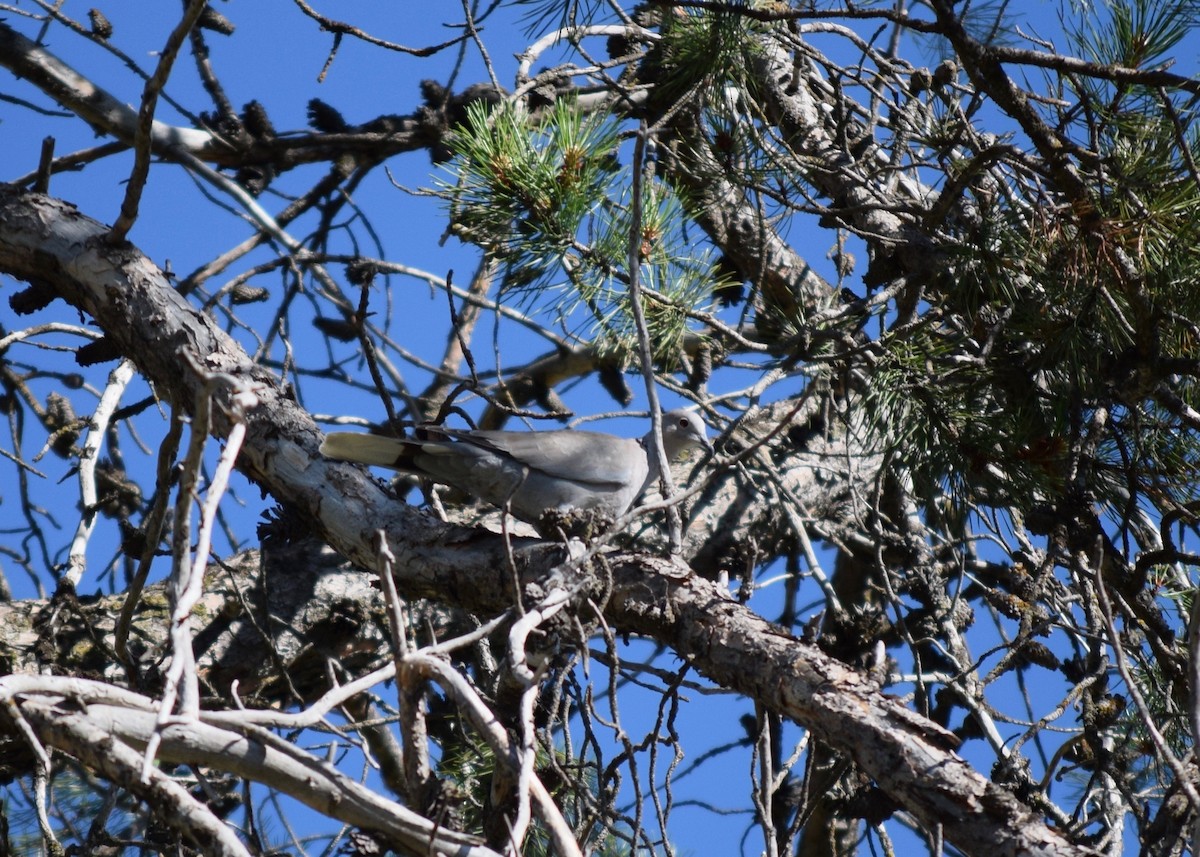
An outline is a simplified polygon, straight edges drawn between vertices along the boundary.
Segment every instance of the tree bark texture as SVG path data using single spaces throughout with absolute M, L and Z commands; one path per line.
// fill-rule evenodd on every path
M 310 523 L 336 551 L 364 568 L 377 566 L 376 534 L 382 530 L 395 557 L 394 579 L 406 598 L 434 598 L 484 616 L 501 614 L 514 604 L 513 573 L 503 539 L 488 532 L 443 524 L 399 502 L 360 469 L 323 460 L 317 453 L 321 433 L 308 415 L 210 319 L 191 308 L 159 270 L 132 247 L 108 245 L 105 227 L 55 199 L 7 190 L 0 193 L 0 267 L 17 278 L 45 283 L 67 302 L 90 316 L 120 353 L 132 358 L 163 400 L 188 410 L 205 381 L 180 356 L 186 351 L 204 371 L 224 373 L 255 385 L 261 404 L 248 415 L 248 433 L 238 466 L 289 510 Z M 954 753 L 955 737 L 886 695 L 869 678 L 779 629 L 728 597 L 726 591 L 677 563 L 630 551 L 601 554 L 583 579 L 558 544 L 514 538 L 511 558 L 526 593 L 562 587 L 594 596 L 605 605 L 605 620 L 617 632 L 641 634 L 670 646 L 704 675 L 799 723 L 829 745 L 850 757 L 897 803 L 966 853 L 1001 855 L 1086 854 L 1088 850 L 1068 844 L 1009 792 L 987 780 Z M 720 517 L 768 500 L 751 486 L 729 481 L 709 498 L 702 516 Z M 238 672 L 238 647 L 231 636 L 225 651 L 206 668 L 217 693 Z M 220 439 L 230 426 L 216 407 L 212 433 Z M 9 634 L 10 648 L 33 639 L 28 632 Z M 703 547 L 692 542 L 691 555 L 703 555 Z

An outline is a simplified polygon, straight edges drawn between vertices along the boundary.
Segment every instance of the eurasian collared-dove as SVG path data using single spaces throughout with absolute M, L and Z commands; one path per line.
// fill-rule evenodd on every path
M 467 431 L 438 428 L 445 439 L 392 438 L 369 434 L 337 432 L 327 435 L 319 450 L 329 458 L 387 467 L 452 486 L 509 511 L 517 518 L 536 525 L 547 511 L 596 510 L 616 518 L 625 513 L 640 495 L 660 479 L 653 455 L 647 453 L 653 443 L 652 432 L 639 441 L 591 431 L 559 430 L 526 432 L 508 431 Z M 704 424 L 695 412 L 681 409 L 665 413 L 662 420 L 663 445 L 669 461 L 698 446 L 712 452 Z

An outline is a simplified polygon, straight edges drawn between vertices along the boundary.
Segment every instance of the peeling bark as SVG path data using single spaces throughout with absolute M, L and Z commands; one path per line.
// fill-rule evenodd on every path
M 502 538 L 485 532 L 441 524 L 398 502 L 359 469 L 325 462 L 315 453 L 320 434 L 310 418 L 210 320 L 192 310 L 155 267 L 132 248 L 113 249 L 103 242 L 104 228 L 59 201 L 10 191 L 0 194 L 0 267 L 18 277 L 45 281 L 66 301 L 90 315 L 123 354 L 132 357 L 163 398 L 188 407 L 201 380 L 182 367 L 177 352 L 185 348 L 201 366 L 254 382 L 261 404 L 249 417 L 249 430 L 239 466 L 277 499 L 308 520 L 343 555 L 366 568 L 375 566 L 374 535 L 383 530 L 394 553 L 396 585 L 405 596 L 436 598 L 482 615 L 497 615 L 513 604 L 512 576 Z M 894 799 L 930 827 L 941 826 L 948 840 L 967 852 L 1006 855 L 1090 853 L 1063 840 L 1011 794 L 978 774 L 951 750 L 953 736 L 883 694 L 868 678 L 768 623 L 695 574 L 680 578 L 678 567 L 647 554 L 626 553 L 604 557 L 614 580 L 605 617 L 616 631 L 641 634 L 669 645 L 707 676 L 802 724 L 831 746 L 848 755 Z M 512 555 L 520 578 L 545 590 L 564 585 L 564 551 L 554 544 L 515 538 Z M 212 430 L 218 438 L 229 427 L 218 418 Z

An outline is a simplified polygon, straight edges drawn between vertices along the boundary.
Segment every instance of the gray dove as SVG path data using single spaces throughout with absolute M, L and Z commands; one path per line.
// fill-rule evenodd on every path
M 437 428 L 443 438 L 424 440 L 345 432 L 329 433 L 319 449 L 328 458 L 391 468 L 454 487 L 507 510 L 517 518 L 536 525 L 547 511 L 594 510 L 616 518 L 624 514 L 644 491 L 658 482 L 659 472 L 649 451 L 653 444 L 653 432 L 641 439 L 622 438 L 604 433 L 564 429 L 532 432 L 485 430 L 471 431 Z M 662 414 L 662 436 L 667 459 L 673 461 L 696 446 L 712 451 L 704 422 L 693 411 L 681 409 Z

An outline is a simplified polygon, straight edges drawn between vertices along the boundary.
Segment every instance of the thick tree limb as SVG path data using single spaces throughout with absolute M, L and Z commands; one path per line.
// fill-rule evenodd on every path
M 481 613 L 497 613 L 513 603 L 512 580 L 502 538 L 472 530 L 438 524 L 396 501 L 357 468 L 325 462 L 315 453 L 320 433 L 309 417 L 209 319 L 193 311 L 149 261 L 131 249 L 113 250 L 100 240 L 106 229 L 62 203 L 39 195 L 0 193 L 0 269 L 17 277 L 43 280 L 73 305 L 90 314 L 163 396 L 186 407 L 202 380 L 184 369 L 177 352 L 186 348 L 202 366 L 257 382 L 262 405 L 250 417 L 241 468 L 277 498 L 309 517 L 337 550 L 364 566 L 374 561 L 373 534 L 384 529 L 396 558 L 395 579 L 402 594 L 433 597 Z M 703 673 L 807 727 L 822 740 L 850 756 L 894 799 L 931 827 L 942 827 L 948 840 L 967 852 L 995 854 L 1087 854 L 1088 850 L 1068 844 L 1008 792 L 985 779 L 951 751 L 949 734 L 881 693 L 859 673 L 772 626 L 745 607 L 729 601 L 723 590 L 695 576 L 682 580 L 660 573 L 663 562 L 645 554 L 610 557 L 614 584 L 607 615 L 614 629 L 641 633 L 672 646 Z M 563 555 L 557 545 L 514 539 L 513 555 L 520 578 L 551 586 Z M 218 416 L 212 430 L 219 436 L 229 429 Z
M 132 144 L 138 125 L 138 111 L 96 86 L 46 49 L 0 22 L 0 64 L 19 77 L 27 79 L 63 106 L 82 118 L 95 128 Z M 150 134 L 151 147 L 158 150 L 179 146 L 201 154 L 217 144 L 212 134 L 198 129 L 182 128 L 154 121 Z
M 154 768 L 147 783 L 141 783 L 142 752 L 156 731 L 156 715 L 149 700 L 128 693 L 110 701 L 107 686 L 80 679 L 12 676 L 0 680 L 0 698 L 9 717 L 22 716 L 42 741 L 73 756 L 152 803 L 163 806 L 162 818 L 172 819 L 180 831 L 199 840 L 207 853 L 237 855 L 247 854 L 235 835 L 180 785 Z M 163 727 L 157 757 L 163 761 L 204 766 L 265 784 L 326 815 L 382 836 L 390 846 L 419 855 L 430 849 L 458 857 L 495 857 L 496 852 L 482 846 L 477 837 L 441 828 L 403 806 L 382 797 L 303 750 L 251 724 L 238 725 L 228 716 L 220 727 L 195 719 L 178 719 Z
M 338 133 L 312 133 L 281 138 L 227 140 L 205 130 L 172 125 L 155 120 L 150 131 L 150 148 L 155 154 L 169 158 L 182 152 L 218 165 L 232 167 L 267 163 L 282 171 L 302 164 L 333 162 L 346 155 L 360 155 L 371 160 L 426 147 L 437 133 L 427 127 L 426 117 L 421 115 L 384 117 Z M 95 84 L 46 49 L 0 21 L 0 66 L 27 80 L 64 107 L 84 119 L 101 134 L 110 135 L 131 146 L 135 138 L 139 111 Z

